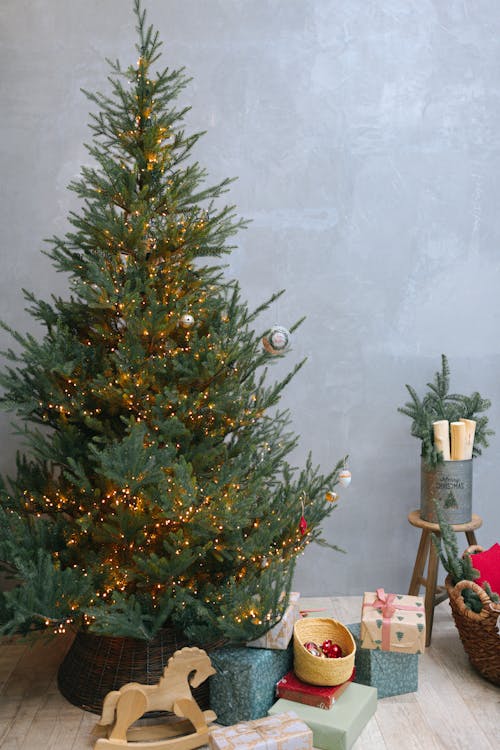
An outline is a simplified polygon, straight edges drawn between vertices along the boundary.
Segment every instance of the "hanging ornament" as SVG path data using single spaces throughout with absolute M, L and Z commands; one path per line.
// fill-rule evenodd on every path
M 302 514 L 300 519 L 298 528 L 302 536 L 306 534 L 308 526 L 307 523 L 305 516 L 305 506 L 303 497 L 301 497 L 301 502 Z
M 274 326 L 267 336 L 263 337 L 262 341 L 264 349 L 271 355 L 279 355 L 284 353 L 290 347 L 291 334 L 287 329 L 281 326 Z
M 348 487 L 351 482 L 351 472 L 347 469 L 346 460 L 348 459 L 344 459 L 344 468 L 340 471 L 339 476 L 339 480 L 340 484 L 344 487 Z
M 195 320 L 192 314 L 187 313 L 182 315 L 180 322 L 182 326 L 183 327 L 187 329 L 191 328 L 194 324 Z
M 349 470 L 345 469 L 339 473 L 339 481 L 342 486 L 345 487 L 349 486 L 351 482 L 351 473 Z
M 350 471 L 346 469 L 343 469 L 339 474 L 339 481 L 342 486 L 347 487 L 350 485 L 352 476 Z
M 338 494 L 332 490 L 328 490 L 325 494 L 325 500 L 328 502 L 332 503 L 336 502 L 338 498 Z

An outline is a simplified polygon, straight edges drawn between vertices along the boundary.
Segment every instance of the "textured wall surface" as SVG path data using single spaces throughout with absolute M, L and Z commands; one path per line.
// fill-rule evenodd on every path
M 185 67 L 194 79 L 184 98 L 192 107 L 188 126 L 209 131 L 196 149 L 212 180 L 238 175 L 230 196 L 242 215 L 254 221 L 239 237 L 229 271 L 240 279 L 245 297 L 254 305 L 283 286 L 288 292 L 261 321 L 262 330 L 274 322 L 289 326 L 303 313 L 308 318 L 295 337 L 293 351 L 273 370 L 277 375 L 306 355 L 309 362 L 283 395 L 302 440 L 294 458 L 299 466 L 310 450 L 325 470 L 346 452 L 354 478 L 325 527 L 325 538 L 345 548 L 346 556 L 311 546 L 298 565 L 296 585 L 305 594 L 359 593 L 383 584 L 387 590 L 407 591 L 418 535 L 406 520 L 408 512 L 419 505 L 419 443 L 409 435 L 409 421 L 395 411 L 406 399 L 406 381 L 422 389 L 437 368 L 441 351 L 449 355 L 455 391 L 478 391 L 493 399 L 492 422 L 498 433 L 485 455 L 475 462 L 474 510 L 485 518 L 478 540 L 486 545 L 500 538 L 499 460 L 500 432 L 500 221 L 498 209 L 500 155 L 500 5 L 494 0 L 148 0 L 147 7 L 165 42 L 166 63 Z M 66 286 L 41 253 L 43 238 L 67 230 L 66 218 L 76 199 L 65 187 L 88 159 L 83 143 L 91 139 L 87 127 L 89 105 L 79 88 L 105 89 L 106 56 L 129 64 L 136 60 L 132 0 L 3 0 L 0 4 L 1 170 L 1 236 L 0 317 L 21 330 L 37 328 L 25 312 L 20 289 L 25 286 L 43 297 Z M 1 470 L 12 470 L 16 444 L 10 436 L 10 416 L 1 416 Z

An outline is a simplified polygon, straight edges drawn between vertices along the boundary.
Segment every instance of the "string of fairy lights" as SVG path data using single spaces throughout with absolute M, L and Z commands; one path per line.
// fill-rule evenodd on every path
M 222 288 L 209 279 L 204 287 L 203 269 L 194 269 L 191 255 L 209 242 L 212 224 L 207 213 L 194 206 L 173 219 L 173 209 L 162 204 L 160 184 L 172 191 L 178 178 L 171 170 L 173 150 L 184 147 L 178 135 L 156 118 L 154 92 L 158 83 L 148 77 L 149 60 L 140 56 L 135 73 L 137 111 L 131 127 L 112 131 L 122 152 L 118 168 L 126 175 L 122 181 L 88 169 L 96 200 L 109 199 L 108 217 L 114 227 L 92 227 L 89 218 L 78 223 L 94 246 L 72 269 L 73 284 L 85 315 L 85 325 L 77 329 L 76 347 L 80 346 L 80 368 L 68 376 L 55 373 L 49 398 L 38 398 L 36 415 L 57 432 L 77 424 L 90 445 L 93 438 L 92 420 L 144 424 L 143 447 L 147 450 L 168 446 L 173 449 L 172 463 L 187 450 L 204 442 L 220 447 L 228 435 L 240 435 L 239 451 L 245 451 L 244 430 L 259 423 L 265 415 L 262 394 L 257 394 L 251 377 L 243 387 L 237 362 L 229 367 L 230 354 L 222 332 L 208 328 L 216 312 L 218 328 L 233 322 L 220 313 Z M 55 559 L 64 559 L 87 575 L 86 555 L 92 547 L 98 556 L 96 572 L 100 585 L 87 604 L 110 600 L 115 593 L 147 589 L 154 605 L 168 592 L 175 597 L 178 590 L 203 595 L 204 584 L 210 584 L 204 603 L 215 606 L 225 599 L 226 560 L 231 559 L 235 582 L 242 582 L 251 570 L 268 570 L 277 564 L 284 567 L 312 541 L 308 534 L 301 534 L 290 512 L 295 499 L 285 496 L 259 516 L 257 486 L 266 489 L 269 476 L 259 465 L 250 464 L 242 475 L 240 464 L 235 464 L 239 480 L 228 479 L 227 455 L 220 449 L 207 475 L 190 477 L 188 487 L 176 475 L 172 465 L 165 466 L 160 498 L 149 488 L 132 491 L 130 486 L 113 486 L 93 461 L 86 469 L 99 494 L 72 483 L 68 466 L 49 492 L 24 492 L 22 509 L 30 516 L 54 518 L 66 513 L 65 551 L 54 552 Z M 164 541 L 175 538 L 175 556 L 194 555 L 194 562 L 169 580 L 157 581 L 153 572 L 137 572 L 136 555 L 165 555 Z M 72 616 L 59 619 L 41 616 L 45 625 L 62 634 L 78 617 L 90 626 L 95 618 L 80 610 L 80 601 L 71 602 Z M 234 621 L 261 624 L 271 618 L 270 612 L 260 611 L 255 597 L 234 612 Z M 165 438 L 165 423 L 178 419 L 186 436 Z M 175 380 L 175 362 L 189 360 L 192 378 Z M 85 353 L 101 347 L 102 367 L 96 374 Z M 127 285 L 140 272 L 144 278 L 142 291 L 131 291 Z M 180 314 L 189 314 L 197 322 L 194 330 L 179 325 Z M 130 476 L 130 483 L 139 485 L 147 480 L 147 471 Z M 236 523 L 238 507 L 248 516 L 247 524 Z M 124 532 L 126 518 L 134 520 L 131 534 Z M 125 194 L 131 178 L 135 183 L 135 195 Z M 264 552 L 254 552 L 264 539 L 268 542 Z M 147 185 L 154 185 L 147 201 Z M 266 450 L 271 456 L 272 448 L 266 441 Z

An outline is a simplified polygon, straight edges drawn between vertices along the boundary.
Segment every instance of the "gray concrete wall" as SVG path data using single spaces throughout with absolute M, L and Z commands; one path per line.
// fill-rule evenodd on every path
M 262 320 L 262 328 L 275 322 L 288 326 L 302 313 L 308 318 L 295 337 L 294 348 L 275 373 L 307 355 L 308 365 L 286 391 L 283 402 L 291 408 L 301 443 L 295 457 L 300 464 L 310 449 L 325 470 L 346 451 L 351 455 L 352 482 L 325 528 L 325 538 L 346 548 L 346 557 L 318 547 L 309 548 L 298 566 L 296 585 L 305 594 L 358 593 L 382 584 L 389 590 L 406 591 L 416 550 L 418 533 L 406 523 L 407 513 L 419 504 L 419 443 L 409 435 L 409 421 L 395 411 L 406 399 L 405 382 L 423 386 L 437 368 L 441 351 L 449 354 L 455 391 L 478 390 L 493 399 L 492 422 L 500 434 L 500 224 L 498 206 L 500 156 L 500 5 L 494 0 L 149 0 L 150 19 L 158 26 L 165 41 L 166 60 L 173 66 L 185 65 L 194 79 L 185 97 L 193 105 L 189 126 L 209 130 L 197 152 L 213 179 L 239 175 L 230 195 L 243 215 L 254 220 L 231 259 L 231 273 L 239 278 L 246 298 L 254 304 L 282 286 L 288 293 Z M 107 72 L 104 56 L 135 62 L 132 0 L 1 0 L 0 9 L 1 259 L 0 317 L 22 330 L 34 325 L 23 310 L 22 286 L 44 296 L 65 286 L 41 252 L 44 237 L 65 231 L 67 211 L 76 205 L 66 186 L 86 160 L 88 103 L 79 88 L 103 89 Z M 485 518 L 479 539 L 485 546 L 500 538 L 498 436 L 475 466 L 474 510 Z M 9 416 L 1 419 L 1 469 L 12 469 L 15 444 L 9 436 Z

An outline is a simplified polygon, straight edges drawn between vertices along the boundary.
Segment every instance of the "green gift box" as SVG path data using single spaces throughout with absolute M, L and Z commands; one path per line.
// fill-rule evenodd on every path
M 377 688 L 379 698 L 414 692 L 418 689 L 418 654 L 408 654 L 389 651 L 374 650 L 361 647 L 360 634 L 360 623 L 347 625 L 356 642 L 355 666 L 356 670 L 355 681 L 359 683 Z
M 217 673 L 209 678 L 210 708 L 217 714 L 217 722 L 223 725 L 230 725 L 240 722 L 258 719 L 265 716 L 275 700 L 275 685 L 291 669 L 293 658 L 293 651 L 291 647 L 286 650 L 239 647 L 223 647 L 210 653 L 211 662 Z
M 283 699 L 279 699 L 269 710 L 270 715 L 292 711 L 309 726 L 313 733 L 313 746 L 322 750 L 349 750 L 377 709 L 377 689 L 352 682 L 330 709 L 327 710 Z

